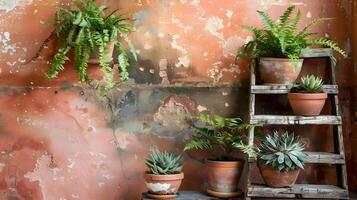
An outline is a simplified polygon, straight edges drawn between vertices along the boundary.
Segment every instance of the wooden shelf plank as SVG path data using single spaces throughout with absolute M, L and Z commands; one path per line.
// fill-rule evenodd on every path
M 250 197 L 261 197 L 292 198 L 313 198 L 344 199 L 348 199 L 348 191 L 339 187 L 330 185 L 322 185 L 300 184 L 295 184 L 294 186 L 287 188 L 272 188 L 265 185 L 256 185 L 252 184 L 254 185 L 249 186 L 247 196 Z
M 328 57 L 333 56 L 333 50 L 330 48 L 313 48 L 309 49 L 306 49 L 302 51 L 301 56 L 303 58 L 315 58 Z
M 345 164 L 345 160 L 343 156 L 339 154 L 330 153 L 326 152 L 306 152 L 304 153 L 308 154 L 307 161 L 306 159 L 305 163 L 313 163 L 330 164 Z
M 292 116 L 272 115 L 253 115 L 250 120 L 250 124 L 265 125 L 295 125 L 324 124 L 339 125 L 343 122 L 340 116 L 327 115 L 313 116 L 306 117 L 304 116 Z
M 252 85 L 251 88 L 251 93 L 256 94 L 285 94 L 289 93 L 289 92 L 292 87 L 292 85 Z M 323 87 L 325 92 L 329 94 L 338 94 L 338 86 L 336 85 L 324 85 Z

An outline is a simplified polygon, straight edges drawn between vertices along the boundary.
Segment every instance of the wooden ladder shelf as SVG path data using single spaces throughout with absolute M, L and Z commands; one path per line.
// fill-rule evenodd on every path
M 328 94 L 330 100 L 331 100 L 333 115 L 317 116 L 312 117 L 294 116 L 268 115 L 255 115 L 256 94 L 287 94 L 292 86 L 285 85 L 256 85 L 256 78 L 255 71 L 258 60 L 252 60 L 251 67 L 251 78 L 249 114 L 250 120 L 250 124 L 263 125 L 291 125 L 326 124 L 334 126 L 333 127 L 335 153 L 319 152 L 305 152 L 309 155 L 305 163 L 314 163 L 336 165 L 338 182 L 338 186 L 328 185 L 297 184 L 290 188 L 272 188 L 265 185 L 254 184 L 251 180 L 252 167 L 254 160 L 249 157 L 248 168 L 248 175 L 247 186 L 245 195 L 245 199 L 250 200 L 254 197 L 277 198 L 293 198 L 302 199 L 306 198 L 331 199 L 349 199 L 348 194 L 347 174 L 343 140 L 342 123 L 338 100 L 338 87 L 336 83 L 335 68 L 335 64 L 330 60 L 330 68 L 332 85 L 324 85 L 324 89 Z M 334 55 L 332 49 L 326 48 L 321 49 L 310 49 L 302 54 L 303 58 L 331 58 Z M 254 145 L 254 127 L 249 132 L 249 144 Z

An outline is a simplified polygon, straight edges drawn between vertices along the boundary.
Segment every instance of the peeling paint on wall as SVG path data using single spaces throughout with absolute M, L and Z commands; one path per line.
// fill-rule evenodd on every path
M 16 44 L 11 44 L 11 34 L 8 32 L 0 32 L 0 42 L 2 43 L 0 51 L 5 54 L 8 54 L 13 55 L 16 51 L 17 47 Z
M 4 11 L 9 12 L 16 8 L 19 5 L 28 5 L 32 3 L 32 0 L 1 0 L 0 3 L 0 11 L 2 10 L 6 10 Z

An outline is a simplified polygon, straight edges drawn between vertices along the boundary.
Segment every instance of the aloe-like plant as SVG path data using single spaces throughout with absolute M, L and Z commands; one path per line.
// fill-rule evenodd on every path
M 313 75 L 309 75 L 301 78 L 301 81 L 293 86 L 291 90 L 292 93 L 323 93 L 323 82 L 321 78 Z
M 178 155 L 171 153 L 165 152 L 161 152 L 157 149 L 153 149 L 151 153 L 151 157 L 150 158 L 146 158 L 144 161 L 149 170 L 148 172 L 151 174 L 161 175 L 178 174 L 182 171 L 182 165 L 181 161 L 182 159 L 180 155 Z
M 116 15 L 117 10 L 112 11 L 110 14 L 106 15 L 107 6 L 97 6 L 94 0 L 78 0 L 80 1 L 73 1 L 77 9 L 76 10 L 72 10 L 65 8 L 60 8 L 55 18 L 55 28 L 54 32 L 57 36 L 60 43 L 60 47 L 51 62 L 50 69 L 47 73 L 47 78 L 54 78 L 58 77 L 60 71 L 64 69 L 65 62 L 69 60 L 67 55 L 71 49 L 74 51 L 74 68 L 78 73 L 78 79 L 82 82 L 89 82 L 90 78 L 87 73 L 88 62 L 91 54 L 98 51 L 100 66 L 108 87 L 113 85 L 113 80 L 112 69 L 108 63 L 109 58 L 107 57 L 108 47 L 109 43 L 114 42 L 119 54 L 118 58 L 121 74 L 121 79 L 124 80 L 128 79 L 128 74 L 127 69 L 129 65 L 129 59 L 124 47 L 120 39 L 126 41 L 135 60 L 136 56 L 134 48 L 128 37 L 128 33 L 132 32 L 132 27 L 128 20 L 121 15 Z
M 310 38 L 318 33 L 308 31 L 309 29 L 315 25 L 324 21 L 329 20 L 329 18 L 318 18 L 310 21 L 305 27 L 300 30 L 298 28 L 301 18 L 301 13 L 298 9 L 296 16 L 292 18 L 293 11 L 295 10 L 295 6 L 290 6 L 280 17 L 278 21 L 274 20 L 265 12 L 261 11 L 257 11 L 265 27 L 261 29 L 250 26 L 244 26 L 243 28 L 254 33 L 255 39 L 245 44 L 243 50 L 237 52 L 237 57 L 242 57 L 259 58 L 264 57 L 285 58 L 289 58 L 293 63 L 298 60 L 303 50 L 311 46 L 325 46 L 333 49 L 345 57 L 347 56 L 344 50 L 341 49 L 334 41 L 324 38 L 318 38 L 314 39 Z M 335 58 L 331 57 L 333 61 L 336 62 Z
M 219 155 L 212 155 L 212 160 L 223 161 L 229 161 L 234 160 L 232 153 L 235 148 L 237 148 L 251 157 L 254 157 L 255 153 L 255 147 L 245 144 L 243 131 L 253 127 L 255 125 L 244 124 L 240 118 L 228 118 L 217 115 L 212 116 L 204 114 L 201 114 L 192 118 L 193 120 L 192 127 L 195 133 L 187 142 L 184 149 L 186 151 L 192 149 L 199 149 L 212 150 L 219 149 L 222 153 Z M 194 125 L 196 121 L 199 125 Z
M 304 162 L 307 156 L 304 152 L 305 146 L 300 142 L 300 138 L 293 135 L 295 134 L 290 134 L 286 131 L 284 134 L 280 134 L 276 131 L 274 131 L 273 135 L 268 135 L 261 141 L 261 145 L 258 149 L 258 162 L 264 165 L 270 165 L 274 168 L 280 171 L 289 171 L 299 169 L 304 169 Z

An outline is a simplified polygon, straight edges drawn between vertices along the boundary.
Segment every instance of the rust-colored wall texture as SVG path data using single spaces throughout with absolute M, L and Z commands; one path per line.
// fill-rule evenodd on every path
M 79 199 L 84 200 L 138 199 L 145 188 L 142 177 L 145 167 L 142 161 L 149 153 L 151 147 L 157 145 L 161 149 L 178 152 L 182 151 L 183 141 L 191 134 L 183 116 L 207 111 L 228 116 L 238 115 L 243 117 L 247 116 L 249 73 L 248 62 L 243 60 L 234 62 L 234 54 L 239 47 L 252 37 L 249 33 L 241 29 L 240 25 L 261 25 L 255 11 L 259 9 L 268 11 L 276 18 L 289 4 L 296 4 L 303 14 L 305 23 L 315 17 L 331 17 L 335 19 L 314 29 L 322 35 L 336 40 L 350 55 L 348 59 L 339 59 L 338 80 L 340 87 L 350 188 L 357 191 L 357 89 L 357 30 L 356 3 L 352 0 L 163 0 L 112 0 L 102 1 L 113 9 L 122 8 L 124 13 L 134 18 L 136 31 L 131 36 L 139 56 L 139 63 L 132 63 L 130 73 L 136 84 L 123 86 L 116 92 L 111 93 L 108 99 L 100 100 L 95 90 L 77 83 L 76 74 L 69 66 L 57 80 L 47 80 L 44 75 L 55 44 L 50 38 L 52 27 L 47 23 L 55 14 L 57 5 L 65 2 L 51 0 L 0 0 L 0 191 L 0 199 L 59 200 Z M 205 173 L 202 154 L 197 152 L 184 153 L 185 163 L 183 189 L 204 190 Z M 331 128 L 323 126 L 294 128 L 307 143 L 309 150 L 332 150 L 332 139 Z M 333 167 L 311 164 L 301 176 L 299 182 L 326 183 L 336 183 L 336 175 Z M 272 101 L 265 101 L 258 106 L 260 111 L 275 113 L 290 112 L 285 96 Z M 315 59 L 304 62 L 305 71 L 323 74 L 324 60 Z M 256 180 L 261 182 L 259 174 L 255 173 Z

